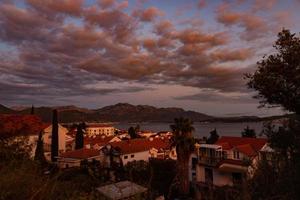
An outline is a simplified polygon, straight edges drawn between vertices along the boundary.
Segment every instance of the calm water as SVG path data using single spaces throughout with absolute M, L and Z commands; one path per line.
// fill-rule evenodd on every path
M 204 136 L 209 136 L 210 131 L 211 131 L 215 128 L 216 128 L 219 135 L 222 136 L 240 136 L 241 133 L 243 129 L 247 126 L 251 127 L 250 128 L 255 130 L 258 135 L 261 132 L 263 127 L 263 123 L 259 122 L 247 122 L 243 123 L 194 123 L 195 130 L 194 135 L 196 137 L 202 138 Z M 154 132 L 163 131 L 168 131 L 170 130 L 169 126 L 171 125 L 167 123 L 140 123 L 141 130 L 149 130 Z M 132 123 L 118 123 L 120 124 L 115 124 L 114 126 L 119 129 L 126 130 L 131 126 L 135 126 L 138 124 Z

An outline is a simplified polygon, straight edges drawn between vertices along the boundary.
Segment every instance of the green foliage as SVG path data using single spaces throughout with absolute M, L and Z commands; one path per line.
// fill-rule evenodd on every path
M 262 106 L 270 105 L 273 106 L 281 106 L 287 110 L 293 112 L 300 114 L 300 81 L 299 83 L 300 75 L 300 39 L 293 34 L 291 34 L 289 30 L 284 29 L 278 34 L 278 38 L 274 46 L 276 52 L 273 54 L 263 58 L 262 60 L 257 63 L 258 69 L 252 74 L 247 74 L 246 77 L 249 81 L 248 83 L 248 87 L 257 91 L 258 95 L 255 97 L 261 100 L 260 102 Z
M 42 164 L 46 163 L 46 159 L 44 153 L 44 145 L 42 135 L 43 137 L 43 133 L 42 130 L 39 134 L 36 147 L 34 158 L 34 160 L 38 161 Z
M 300 195 L 300 157 L 299 151 L 300 147 L 300 123 L 299 119 L 291 119 L 281 126 L 277 127 L 268 123 L 265 126 L 264 132 L 262 133 L 268 137 L 270 147 L 275 151 L 267 153 L 270 156 L 263 156 L 260 162 L 253 178 L 249 183 L 249 189 L 253 199 L 297 199 Z
M 0 149 L 1 158 L 11 158 L 9 159 L 0 159 L 0 200 L 6 200 L 10 199 L 15 200 L 22 200 L 26 199 L 39 200 L 68 200 L 91 199 L 89 200 L 98 199 L 105 199 L 94 189 L 99 185 L 99 181 L 92 176 L 80 169 L 73 169 L 51 173 L 50 175 L 45 175 L 44 170 L 39 163 L 32 160 L 23 153 L 25 145 L 21 143 L 15 144 L 5 144 L 5 146 L 1 140 Z M 14 146 L 21 150 L 15 152 Z
M 81 123 L 77 125 L 76 126 L 77 130 L 75 138 L 75 149 L 80 149 L 84 147 L 84 132 L 86 128 L 86 124 L 84 123 L 85 122 Z
M 145 161 L 141 160 L 140 161 L 136 161 L 128 162 L 124 167 L 125 177 L 128 177 L 129 180 L 142 185 L 147 186 L 149 182 L 150 178 L 150 172 L 149 163 Z
M 56 108 L 55 110 L 53 110 L 52 128 L 51 147 L 51 161 L 54 162 L 58 159 L 56 158 L 58 155 L 59 146 L 58 146 L 59 144 L 58 139 L 59 141 L 58 134 L 58 116 Z
M 216 129 L 214 129 L 214 130 L 210 132 L 210 135 L 206 141 L 207 144 L 214 144 L 219 138 L 219 136 Z
M 164 195 L 165 197 L 169 196 L 172 191 L 173 188 L 171 186 L 176 175 L 177 168 L 176 167 L 176 161 L 172 160 L 151 159 L 149 163 L 150 165 L 150 189 L 152 194 L 157 194 L 156 196 L 160 195 Z
M 261 106 L 271 105 L 274 106 L 281 106 L 287 110 L 296 113 L 296 117 L 286 122 L 281 126 L 277 127 L 270 123 L 266 125 L 263 134 L 267 136 L 270 147 L 274 150 L 271 152 L 263 153 L 264 157 L 259 164 L 253 178 L 249 183 L 249 189 L 252 199 L 299 199 L 300 193 L 300 122 L 299 113 L 300 115 L 300 84 L 299 80 L 300 76 L 300 38 L 295 36 L 295 34 L 291 34 L 289 30 L 284 29 L 278 34 L 278 38 L 274 46 L 277 53 L 270 55 L 257 63 L 258 67 L 255 73 L 246 75 L 249 80 L 248 84 L 249 88 L 255 89 L 258 93 L 257 98 L 261 99 Z M 269 154 L 272 156 L 267 156 Z
M 250 129 L 248 125 L 241 133 L 242 138 L 243 137 L 256 138 L 256 133 L 254 129 Z
M 183 194 L 188 194 L 189 192 L 189 165 L 188 167 L 189 158 L 194 149 L 195 140 L 192 136 L 192 132 L 194 131 L 194 127 L 192 126 L 193 122 L 190 120 L 186 118 L 175 118 L 174 120 L 174 124 L 170 125 L 171 130 L 172 129 L 173 133 L 172 142 L 172 146 L 176 147 L 177 159 L 177 174 L 180 184 L 180 192 Z
M 128 134 L 129 134 L 131 139 L 134 139 L 139 137 L 140 136 L 136 133 L 139 131 L 139 126 L 138 124 L 135 128 L 131 126 L 128 130 Z
M 32 105 L 30 114 L 33 115 L 34 115 L 34 106 Z

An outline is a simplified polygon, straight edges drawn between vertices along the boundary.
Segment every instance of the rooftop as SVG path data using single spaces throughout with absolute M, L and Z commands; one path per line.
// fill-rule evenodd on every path
M 85 137 L 84 140 L 84 145 L 90 144 L 93 145 L 98 144 L 99 146 L 103 146 L 110 142 L 110 140 L 111 140 L 116 136 L 110 136 L 98 135 L 100 136 L 90 137 Z
M 129 181 L 123 181 L 121 182 L 120 182 L 104 186 L 97 188 L 98 191 L 110 199 L 115 200 L 123 199 L 127 198 L 146 192 L 147 190 L 146 188 Z
M 152 138 L 148 139 L 141 138 L 137 139 L 125 140 L 119 142 L 115 142 L 109 143 L 115 148 L 119 148 L 121 152 L 121 153 L 126 154 L 139 152 L 148 151 L 153 148 L 160 150 L 161 149 L 169 149 L 171 145 L 170 144 L 170 140 L 167 138 Z
M 93 157 L 100 155 L 99 151 L 98 150 L 90 149 L 82 148 L 84 149 L 73 150 L 75 151 L 69 151 L 64 153 L 59 156 L 60 157 L 64 158 L 81 159 L 85 159 Z
M 221 145 L 224 151 L 225 150 L 229 150 L 233 148 L 241 145 L 250 145 L 253 149 L 254 151 L 258 151 L 267 143 L 267 139 L 263 138 L 256 138 L 238 137 L 227 136 L 223 136 L 214 144 L 219 145 Z

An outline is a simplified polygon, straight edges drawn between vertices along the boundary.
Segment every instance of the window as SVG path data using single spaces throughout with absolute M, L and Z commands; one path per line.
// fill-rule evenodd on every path
M 192 169 L 195 170 L 196 168 L 197 162 L 197 158 L 194 158 L 193 156 L 192 161 Z
M 133 155 L 132 153 L 131 158 L 134 158 L 134 154 Z
M 129 156 L 124 156 L 124 159 L 127 159 L 128 157 Z
M 240 156 L 238 151 L 234 151 L 234 159 L 240 159 Z

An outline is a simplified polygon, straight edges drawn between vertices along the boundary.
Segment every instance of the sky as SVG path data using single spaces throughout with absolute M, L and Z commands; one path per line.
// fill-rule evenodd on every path
M 179 107 L 218 116 L 258 115 L 263 116 L 285 113 L 279 108 L 259 108 L 258 100 L 252 98 L 256 91 L 248 90 L 244 73 L 254 73 L 256 66 L 256 62 L 273 52 L 272 46 L 279 32 L 285 27 L 294 33 L 299 33 L 300 7 L 300 0 L 132 0 L 0 0 L 0 105 L 13 106 L 73 105 L 89 108 L 97 108 L 121 102 L 165 107 Z

